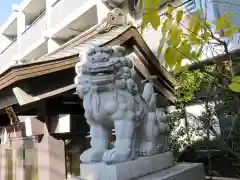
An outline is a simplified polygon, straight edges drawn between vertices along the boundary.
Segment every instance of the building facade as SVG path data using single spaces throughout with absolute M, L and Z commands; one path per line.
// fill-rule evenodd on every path
M 25 0 L 19 5 L 13 5 L 13 11 L 5 23 L 0 28 L 0 60 L 1 64 L 0 71 L 1 73 L 11 65 L 18 63 L 22 63 L 32 61 L 44 55 L 53 51 L 66 42 L 80 34 L 91 27 L 99 23 L 107 14 L 110 10 L 99 0 L 94 1 L 88 0 L 78 0 L 80 1 L 72 0 Z

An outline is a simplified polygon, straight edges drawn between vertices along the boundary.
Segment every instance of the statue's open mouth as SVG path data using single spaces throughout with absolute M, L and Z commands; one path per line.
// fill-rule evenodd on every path
M 114 71 L 114 63 L 110 62 L 107 62 L 103 63 L 87 63 L 89 64 L 85 67 L 86 71 L 85 73 L 91 76 L 92 82 L 92 83 L 97 84 L 108 84 L 113 82 L 115 76 Z
M 91 67 L 93 66 L 88 67 L 88 71 L 92 77 L 97 76 L 106 76 L 113 75 L 114 73 L 114 68 L 111 64 L 110 66 L 102 67 L 93 67 L 95 66 Z
M 102 70 L 102 71 L 99 69 L 97 70 L 93 72 L 92 73 L 90 69 L 90 73 L 92 78 L 92 82 L 96 84 L 105 84 L 112 83 L 114 79 L 114 75 L 113 70 Z
M 113 73 L 113 71 L 109 70 L 107 70 L 105 71 L 98 72 L 90 73 L 94 76 L 103 76 L 112 75 Z

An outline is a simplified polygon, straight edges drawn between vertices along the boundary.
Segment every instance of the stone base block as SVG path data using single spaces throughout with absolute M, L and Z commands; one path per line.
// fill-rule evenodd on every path
M 138 180 L 206 180 L 204 171 L 204 167 L 203 164 L 193 163 L 181 163 L 169 168 L 152 174 L 142 177 L 135 179 Z
M 89 164 L 81 164 L 80 167 L 81 174 L 81 178 L 85 180 L 130 180 L 138 178 L 161 170 L 166 169 L 173 166 L 174 164 L 174 160 L 172 152 L 165 152 L 167 153 L 160 154 L 155 156 L 139 158 L 133 161 L 129 161 L 127 162 L 114 165 L 107 165 L 103 163 Z

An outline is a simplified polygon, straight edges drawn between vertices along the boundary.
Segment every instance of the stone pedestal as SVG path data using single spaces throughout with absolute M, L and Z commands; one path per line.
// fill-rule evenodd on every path
M 107 165 L 103 163 L 89 164 L 80 164 L 81 174 L 81 179 L 88 180 L 130 180 L 134 179 L 141 180 L 193 180 L 191 179 L 198 180 L 205 180 L 203 165 L 199 164 L 187 164 L 183 163 L 179 164 L 175 164 L 172 152 L 167 152 L 162 154 L 151 157 L 145 157 L 137 159 L 136 160 L 114 165 Z

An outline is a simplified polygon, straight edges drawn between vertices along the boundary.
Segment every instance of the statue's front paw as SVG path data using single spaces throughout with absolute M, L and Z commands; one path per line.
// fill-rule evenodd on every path
M 157 150 L 156 144 L 152 142 L 141 142 L 139 149 L 139 155 L 142 156 L 146 157 L 147 156 L 151 156 L 156 154 Z
M 91 148 L 85 151 L 81 154 L 80 159 L 83 163 L 89 163 L 100 162 L 102 161 L 102 157 L 104 153 L 107 150 L 105 149 L 97 149 Z
M 108 164 L 119 163 L 127 161 L 130 157 L 131 153 L 131 149 L 120 149 L 114 148 L 105 152 L 102 158 L 103 161 Z

